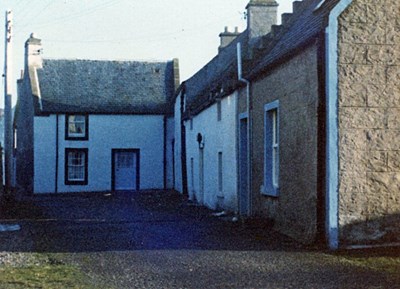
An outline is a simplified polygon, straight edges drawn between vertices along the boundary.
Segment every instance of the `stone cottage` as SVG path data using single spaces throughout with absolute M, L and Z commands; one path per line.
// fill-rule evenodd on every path
M 390 243 L 400 241 L 399 138 L 398 104 L 400 97 L 399 43 L 400 39 L 400 5 L 398 1 L 344 0 L 306 0 L 293 2 L 293 13 L 282 14 L 282 25 L 276 25 L 276 2 L 267 0 L 249 1 L 248 28 L 242 33 L 224 32 L 229 38 L 219 50 L 219 54 L 195 75 L 183 83 L 175 103 L 175 115 L 182 118 L 175 118 L 175 134 L 182 136 L 181 141 L 175 143 L 175 153 L 182 152 L 182 173 L 177 173 L 176 180 L 181 180 L 177 189 L 185 192 L 185 177 L 189 195 L 199 196 L 206 205 L 216 208 L 228 194 L 219 194 L 219 181 L 225 177 L 226 155 L 230 159 L 229 170 L 236 172 L 229 180 L 237 182 L 230 199 L 237 204 L 223 207 L 244 216 L 268 218 L 272 220 L 276 229 L 304 243 L 325 242 L 332 248 L 349 245 Z M 236 108 L 231 108 L 230 114 L 236 110 L 235 117 L 230 116 L 229 122 L 235 126 L 224 133 L 218 123 L 221 103 L 229 100 Z M 252 24 L 267 23 L 269 28 L 253 29 Z M 226 143 L 234 145 L 229 151 L 221 147 Z M 258 15 L 263 15 L 262 20 L 252 22 Z M 212 197 L 207 201 L 202 197 L 207 194 Z M 208 178 L 209 188 L 202 187 Z M 252 39 L 253 32 L 262 31 Z M 210 155 L 202 158 L 208 148 Z
M 400 5 L 398 1 L 341 0 L 336 1 L 304 0 L 293 2 L 293 14 L 282 14 L 282 25 L 273 27 L 273 31 L 261 41 L 253 59 L 249 59 L 245 78 L 250 82 L 251 90 L 249 107 L 243 91 L 239 98 L 239 113 L 250 110 L 251 128 L 251 209 L 253 215 L 260 215 L 274 220 L 277 229 L 303 242 L 327 241 L 331 248 L 354 244 L 369 244 L 400 241 L 400 185 L 398 171 L 398 132 L 399 128 L 397 102 L 400 97 L 399 82 L 399 25 Z

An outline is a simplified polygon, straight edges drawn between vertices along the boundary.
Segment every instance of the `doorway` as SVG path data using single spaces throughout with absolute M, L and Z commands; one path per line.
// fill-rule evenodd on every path
M 139 169 L 140 155 L 138 149 L 112 149 L 112 184 L 113 190 L 122 191 L 135 191 L 139 190 Z

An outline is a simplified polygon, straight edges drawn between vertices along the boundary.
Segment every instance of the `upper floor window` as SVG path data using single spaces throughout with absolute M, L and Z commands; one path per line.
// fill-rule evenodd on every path
M 273 196 L 279 196 L 279 101 L 277 100 L 264 106 L 264 185 L 261 193 L 268 195 Z
M 217 101 L 217 121 L 221 121 L 222 117 L 222 104 L 220 99 L 218 100 Z
M 66 115 L 66 134 L 65 138 L 68 140 L 87 140 L 88 138 L 88 116 L 86 115 Z

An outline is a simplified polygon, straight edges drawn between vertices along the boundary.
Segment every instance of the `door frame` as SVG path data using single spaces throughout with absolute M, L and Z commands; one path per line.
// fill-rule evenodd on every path
M 238 198 L 238 204 L 239 214 L 242 216 L 251 216 L 251 207 L 250 184 L 250 178 L 249 174 L 250 166 L 249 150 L 248 135 L 248 128 L 249 124 L 248 113 L 247 112 L 239 114 L 239 125 L 238 154 L 238 175 L 239 179 Z M 245 203 L 246 207 L 245 208 L 241 205 Z M 243 164 L 243 158 L 246 161 Z M 245 136 L 245 138 L 242 137 Z
M 124 152 L 130 152 L 135 153 L 137 157 L 136 162 L 136 191 L 140 190 L 140 149 L 135 149 L 131 148 L 133 149 L 112 149 L 111 158 L 111 190 L 115 192 L 115 156 L 117 153 Z

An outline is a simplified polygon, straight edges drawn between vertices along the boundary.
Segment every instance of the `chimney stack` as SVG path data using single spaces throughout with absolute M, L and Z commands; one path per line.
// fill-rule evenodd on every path
M 249 40 L 250 44 L 254 43 L 258 39 L 263 36 L 267 34 L 271 31 L 271 26 L 277 24 L 277 9 L 279 4 L 274 0 L 251 0 L 246 7 L 247 11 L 247 27 L 249 34 Z
M 226 26 L 223 32 L 219 34 L 220 40 L 220 45 L 218 49 L 220 51 L 227 46 L 240 34 L 237 27 L 236 26 L 234 32 L 229 31 L 228 27 Z
M 42 51 L 41 40 L 37 38 L 35 34 L 31 32 L 30 38 L 26 41 L 25 46 L 25 64 L 28 70 L 30 67 L 41 68 L 42 68 L 42 59 L 41 55 Z

